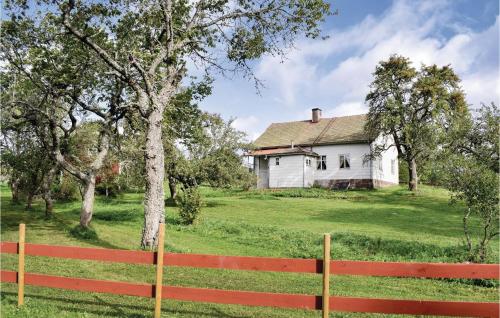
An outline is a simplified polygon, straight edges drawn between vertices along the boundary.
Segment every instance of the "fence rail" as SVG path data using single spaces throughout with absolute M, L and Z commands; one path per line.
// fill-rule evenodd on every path
M 500 279 L 499 264 L 480 264 L 464 263 L 460 264 L 440 263 L 412 263 L 369 261 L 357 261 L 331 260 L 330 265 L 330 274 L 340 275 L 374 276 L 397 277 L 434 278 Z M 323 270 L 323 260 L 317 259 L 305 259 L 258 257 L 228 256 L 197 254 L 165 253 L 163 262 L 164 266 L 211 268 L 238 270 L 289 272 L 302 273 L 316 273 L 321 274 Z M 63 246 L 25 243 L 25 255 L 73 259 L 139 264 L 156 264 L 155 252 Z M 18 248 L 18 242 L 0 242 L 1 253 L 17 254 Z
M 163 286 L 156 292 L 156 285 L 54 276 L 42 274 L 26 273 L 20 267 L 19 272 L 1 270 L 0 275 L 0 282 L 21 284 L 20 277 L 24 277 L 23 288 L 25 284 L 29 285 L 72 290 L 175 300 L 256 306 L 320 310 L 327 314 L 329 310 L 334 311 L 397 314 L 457 316 L 472 317 L 499 317 L 499 308 L 497 303 L 489 302 L 476 302 L 401 300 L 330 296 L 325 289 L 322 296 L 199 288 L 172 286 Z M 329 273 L 323 273 L 323 259 L 304 259 L 228 256 L 193 254 L 165 253 L 162 259 L 164 266 L 198 267 L 237 270 L 313 273 L 323 274 L 327 282 L 330 274 L 338 275 L 386 276 L 391 277 L 500 279 L 499 264 L 462 264 L 347 261 L 335 260 L 329 261 Z M 0 253 L 18 254 L 24 246 L 24 255 L 111 262 L 158 265 L 158 252 L 135 251 L 110 249 L 60 246 L 26 243 L 20 242 L 0 242 Z M 159 303 L 155 308 L 155 317 L 160 307 Z M 325 249 L 325 255 L 331 251 Z

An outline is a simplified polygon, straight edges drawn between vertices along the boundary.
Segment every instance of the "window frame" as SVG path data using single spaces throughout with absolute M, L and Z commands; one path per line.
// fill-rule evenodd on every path
M 362 168 L 370 168 L 371 166 L 372 160 L 370 159 L 366 159 L 367 157 L 367 155 L 364 155 L 364 158 L 362 160 Z
M 327 156 L 325 155 L 320 155 L 318 160 L 317 158 L 317 168 L 316 170 L 322 171 L 326 171 L 327 169 Z
M 276 157 L 275 160 L 275 166 L 279 166 L 280 164 L 280 157 Z
M 350 169 L 351 167 L 350 158 L 350 154 L 339 154 L 339 169 Z M 345 164 L 346 162 L 348 166 L 346 167 L 345 168 Z M 342 165 L 344 162 L 344 167 L 342 167 Z M 342 162 L 342 158 L 344 159 Z
M 306 157 L 305 162 L 306 167 L 311 167 L 312 165 L 312 160 L 310 158 Z

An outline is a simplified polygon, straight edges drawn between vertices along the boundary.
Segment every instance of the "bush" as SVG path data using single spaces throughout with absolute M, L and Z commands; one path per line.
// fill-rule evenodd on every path
M 78 225 L 69 230 L 70 235 L 76 238 L 81 240 L 94 241 L 98 239 L 98 238 L 97 234 L 93 228 L 86 228 L 79 225 Z
M 238 177 L 238 181 L 236 185 L 245 191 L 248 191 L 256 186 L 257 182 L 257 176 L 253 173 L 248 171 L 244 168 L 241 168 L 242 172 Z
M 103 196 L 116 198 L 118 195 L 122 193 L 122 190 L 117 183 L 100 183 L 98 184 L 97 184 L 95 189 L 96 193 Z
M 178 195 L 177 200 L 177 204 L 179 207 L 179 213 L 182 223 L 188 225 L 194 223 L 201 211 L 202 200 L 198 188 L 194 187 L 189 187 L 184 189 L 182 193 Z
M 57 184 L 53 187 L 53 195 L 54 199 L 58 200 L 67 201 L 79 200 L 81 197 L 79 186 L 78 182 L 72 177 L 65 174 L 62 179 L 61 183 Z

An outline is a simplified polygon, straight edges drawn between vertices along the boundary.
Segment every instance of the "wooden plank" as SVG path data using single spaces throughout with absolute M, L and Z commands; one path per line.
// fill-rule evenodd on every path
M 372 299 L 364 298 L 342 297 L 335 296 L 330 298 L 330 309 L 334 311 L 349 312 L 375 313 L 396 314 L 419 315 L 453 316 L 468 317 L 490 317 L 495 318 L 499 317 L 499 307 L 497 303 L 489 302 L 463 302 L 441 301 L 396 300 L 386 299 Z
M 352 261 L 332 260 L 330 264 L 330 273 L 337 275 L 350 275 L 435 278 L 469 278 L 500 279 L 499 264 L 459 264 L 437 263 L 409 263 Z M 255 257 L 229 256 L 194 254 L 166 253 L 164 259 L 164 266 L 178 266 L 243 270 L 290 272 L 315 273 L 322 273 L 323 261 L 315 259 L 302 259 Z M 136 251 L 47 245 L 26 243 L 25 248 L 25 254 L 28 255 L 91 260 L 140 264 L 154 264 L 154 253 L 145 251 Z M 0 247 L 2 253 L 17 253 L 17 243 L 11 242 L 1 242 Z
M 18 257 L 18 276 L 17 280 L 18 286 L 18 306 L 22 306 L 24 303 L 24 298 L 25 276 L 25 224 L 19 224 L 19 234 Z
M 13 271 L 9 271 L 1 270 L 0 273 L 0 282 L 13 283 L 17 283 L 17 272 Z
M 392 277 L 410 277 L 433 278 L 465 278 L 476 279 L 480 278 L 487 279 L 500 279 L 500 269 L 499 264 L 461 264 L 439 263 L 409 263 L 387 262 L 351 261 L 334 260 L 330 262 L 330 273 L 337 275 L 385 276 Z
M 90 292 L 104 293 L 133 296 L 146 297 L 152 298 L 154 294 L 154 286 L 149 284 L 142 284 L 121 282 L 89 279 L 75 278 L 55 276 L 42 274 L 26 273 L 25 276 L 25 282 L 30 285 L 71 290 Z
M 204 268 L 216 268 L 236 270 L 268 271 L 287 272 L 312 273 L 322 273 L 322 260 L 314 259 L 271 258 L 269 257 L 255 257 L 233 256 L 223 256 L 215 255 L 195 254 L 167 253 L 164 258 L 164 266 L 171 266 L 193 267 Z
M 18 250 L 18 243 L 16 242 L 0 242 L 0 253 L 15 254 L 17 254 Z
M 330 274 L 330 243 L 331 239 L 330 234 L 324 234 L 323 251 L 323 283 L 322 288 L 323 286 L 322 293 L 322 318 L 329 318 L 329 307 L 330 309 L 329 300 L 329 292 L 330 286 L 329 288 Z
M 330 311 L 396 314 L 482 317 L 499 317 L 498 303 L 490 302 L 463 302 L 374 299 L 330 296 Z M 262 292 L 240 291 L 221 290 L 172 286 L 162 286 L 162 298 L 189 301 L 244 305 L 251 306 L 267 306 L 285 308 L 322 309 L 322 297 L 310 295 L 266 293 Z M 154 297 L 154 285 L 138 284 L 87 279 L 61 277 L 39 274 L 25 273 L 25 283 L 31 285 L 91 292 L 107 293 L 145 297 Z M 16 272 L 6 271 L 0 271 L 1 282 L 16 282 Z
M 225 290 L 171 286 L 163 286 L 163 298 L 176 300 L 213 303 L 230 304 L 235 304 L 249 306 L 264 306 L 284 308 L 313 309 L 321 309 L 322 303 L 321 296 L 294 294 L 284 294 L 260 292 Z
M 162 296 L 163 274 L 164 247 L 164 240 L 165 228 L 164 223 L 159 223 L 158 243 L 156 259 L 157 262 L 156 267 L 156 273 L 155 296 L 155 307 L 154 318 L 161 318 L 161 304 Z
M 73 259 L 89 260 L 124 263 L 135 264 L 154 264 L 155 257 L 153 252 L 143 251 L 122 250 L 114 249 L 95 248 L 64 246 L 37 244 L 30 244 L 26 244 L 26 255 L 51 257 Z

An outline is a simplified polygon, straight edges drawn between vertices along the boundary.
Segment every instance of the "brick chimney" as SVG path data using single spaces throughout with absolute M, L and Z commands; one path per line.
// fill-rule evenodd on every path
M 313 108 L 312 111 L 312 123 L 316 123 L 320 121 L 321 117 L 321 112 L 323 111 L 319 108 Z

